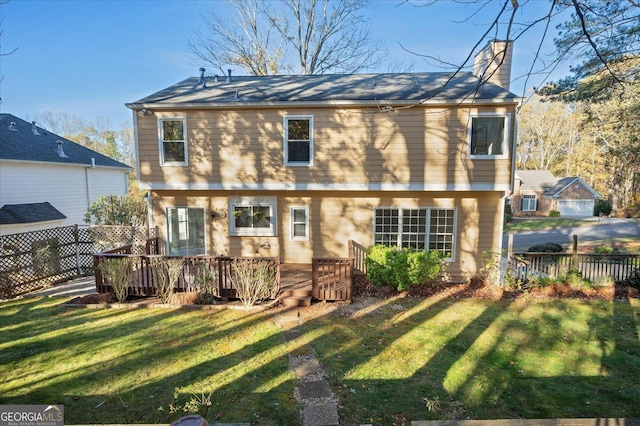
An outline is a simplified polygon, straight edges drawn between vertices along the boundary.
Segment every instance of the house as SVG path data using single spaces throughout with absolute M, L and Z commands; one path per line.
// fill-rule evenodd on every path
M 482 252 L 501 249 L 504 200 L 512 191 L 514 163 L 516 108 L 520 99 L 508 90 L 511 59 L 511 42 L 492 42 L 476 57 L 475 72 L 330 75 L 208 76 L 193 77 L 125 106 L 133 110 L 139 186 L 149 191 L 151 226 L 158 226 L 168 254 L 192 254 L 279 257 L 284 263 L 310 263 L 313 257 L 347 257 L 349 239 L 365 246 L 379 244 L 441 250 L 446 254 L 450 276 L 471 277 L 482 267 Z
M 593 216 L 595 201 L 601 197 L 590 185 L 577 176 L 557 178 L 547 170 L 517 170 L 515 175 L 514 192 L 511 198 L 512 213 L 514 217 L 536 216 L 549 216 L 551 211 L 558 211 L 561 216 Z
M 0 115 L 0 235 L 4 235 L 50 228 L 84 223 L 84 216 L 89 206 L 100 196 L 109 194 L 122 195 L 127 194 L 127 174 L 132 169 L 128 166 L 37 126 L 35 122 L 29 123 L 11 114 L 4 113 Z

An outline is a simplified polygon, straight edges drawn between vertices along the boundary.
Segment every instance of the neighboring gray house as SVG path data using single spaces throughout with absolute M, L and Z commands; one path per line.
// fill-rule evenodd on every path
M 549 216 L 551 211 L 558 211 L 561 216 L 593 216 L 595 201 L 600 198 L 600 194 L 578 176 L 557 178 L 547 170 L 517 170 L 515 175 L 514 194 L 510 197 L 513 217 L 538 216 Z
M 29 123 L 13 115 L 4 113 L 0 117 L 0 235 L 4 235 L 68 225 L 84 223 L 84 216 L 88 208 L 100 195 L 123 195 L 127 193 L 127 175 L 131 168 L 126 165 L 39 127 L 34 123 Z

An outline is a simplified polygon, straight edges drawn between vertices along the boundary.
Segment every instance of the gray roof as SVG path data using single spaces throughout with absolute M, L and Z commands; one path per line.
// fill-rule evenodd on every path
M 550 196 L 556 196 L 569 186 L 575 182 L 579 182 L 586 188 L 593 193 L 595 198 L 600 198 L 600 194 L 593 189 L 593 188 L 580 178 L 575 176 L 565 177 L 558 179 L 555 184 L 544 194 Z
M 371 104 L 386 103 L 407 104 L 424 102 L 447 103 L 466 101 L 481 102 L 518 102 L 518 97 L 507 90 L 492 83 L 479 84 L 479 78 L 468 72 L 461 72 L 455 75 L 448 73 L 407 73 L 361 74 L 298 75 L 256 76 L 232 76 L 229 83 L 226 76 L 205 78 L 205 87 L 198 77 L 189 78 L 135 102 L 126 104 L 129 108 L 136 109 L 152 107 L 219 107 L 239 105 L 272 105 L 298 103 L 317 104 Z
M 582 179 L 576 176 L 557 178 L 547 170 L 516 170 L 516 178 L 521 180 L 520 191 L 544 191 L 544 196 L 549 197 L 554 197 L 575 182 L 580 182 L 586 188 L 593 193 L 595 198 L 601 198 L 600 194 L 596 191 Z
M 59 211 L 48 202 L 44 202 L 40 203 L 15 204 L 11 205 L 6 204 L 0 208 L 0 225 L 32 223 L 66 219 L 66 216 Z
M 516 177 L 521 180 L 520 190 L 528 190 L 535 191 L 546 190 L 549 188 L 553 187 L 557 179 L 552 173 L 547 170 L 516 170 Z
M 37 135 L 32 131 L 32 124 L 11 114 L 1 113 L 0 118 L 0 159 L 59 163 L 70 164 L 91 165 L 93 157 L 97 166 L 112 167 L 130 169 L 130 167 L 122 163 L 37 126 L 36 125 Z M 63 141 L 62 150 L 67 157 L 61 157 L 58 153 L 58 141 Z

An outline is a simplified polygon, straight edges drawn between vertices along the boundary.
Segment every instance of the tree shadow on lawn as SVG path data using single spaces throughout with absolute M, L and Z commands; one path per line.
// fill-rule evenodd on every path
M 628 372 L 640 369 L 640 348 L 631 328 L 619 329 L 615 324 L 632 320 L 629 306 L 620 302 L 560 300 L 528 301 L 487 301 L 472 299 L 458 299 L 454 292 L 445 298 L 394 298 L 381 301 L 365 313 L 332 314 L 306 322 L 302 328 L 308 337 L 307 343 L 316 353 L 340 402 L 341 424 L 399 424 L 408 420 L 585 417 L 636 417 L 640 415 L 640 393 L 628 387 L 635 382 Z M 623 337 L 625 344 L 615 341 L 615 336 Z
M 44 313 L 30 323 L 41 332 L 41 337 L 24 340 L 34 335 L 23 327 L 9 337 L 19 342 L 11 346 L 0 370 L 1 376 L 9 378 L 0 385 L 0 404 L 64 404 L 66 423 L 168 423 L 186 414 L 182 409 L 192 396 L 212 393 L 208 421 L 249 422 L 261 419 L 261 424 L 298 424 L 299 412 L 294 396 L 293 376 L 289 371 L 285 344 L 279 329 L 272 320 L 272 313 L 251 314 L 235 311 L 189 311 L 162 309 L 123 310 L 69 311 L 51 304 L 39 307 Z M 29 321 L 27 309 L 20 314 L 14 313 L 13 322 Z M 86 322 L 94 320 L 92 327 L 82 327 Z M 171 405 L 178 410 L 172 413 Z

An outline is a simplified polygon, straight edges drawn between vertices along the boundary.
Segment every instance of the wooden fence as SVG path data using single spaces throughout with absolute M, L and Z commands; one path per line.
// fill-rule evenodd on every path
M 75 225 L 0 236 L 0 297 L 12 297 L 74 278 L 93 274 L 93 253 L 101 251 L 106 247 L 120 246 L 126 243 L 132 243 L 132 251 L 145 252 L 145 241 L 149 236 L 153 237 L 157 236 L 157 229 L 148 230 L 142 227 L 100 226 L 87 226 Z
M 270 270 L 274 273 L 275 281 L 270 298 L 275 298 L 280 290 L 280 262 L 278 258 L 260 258 L 213 256 L 181 256 L 139 255 L 126 253 L 126 248 L 119 248 L 117 253 L 112 251 L 94 254 L 95 264 L 96 293 L 109 293 L 113 291 L 112 287 L 102 274 L 100 265 L 105 259 L 114 258 L 128 258 L 132 261 L 133 277 L 128 290 L 130 295 L 141 296 L 153 296 L 158 294 L 154 277 L 153 269 L 159 260 L 166 259 L 183 259 L 182 270 L 178 279 L 174 285 L 174 292 L 191 292 L 200 290 L 205 281 L 213 282 L 215 291 L 214 296 L 222 298 L 238 298 L 238 293 L 234 283 L 238 279 L 232 265 L 235 261 L 257 263 L 266 262 Z
M 332 258 L 314 258 L 312 261 L 312 298 L 319 300 L 351 300 L 352 285 L 353 279 L 354 259 Z
M 514 275 L 521 280 L 528 280 L 538 278 L 558 278 L 566 274 L 570 271 L 579 271 L 583 279 L 595 282 L 610 278 L 617 282 L 621 282 L 629 278 L 634 277 L 636 273 L 640 273 L 640 255 L 626 254 L 565 253 L 564 253 L 512 253 L 511 264 Z

